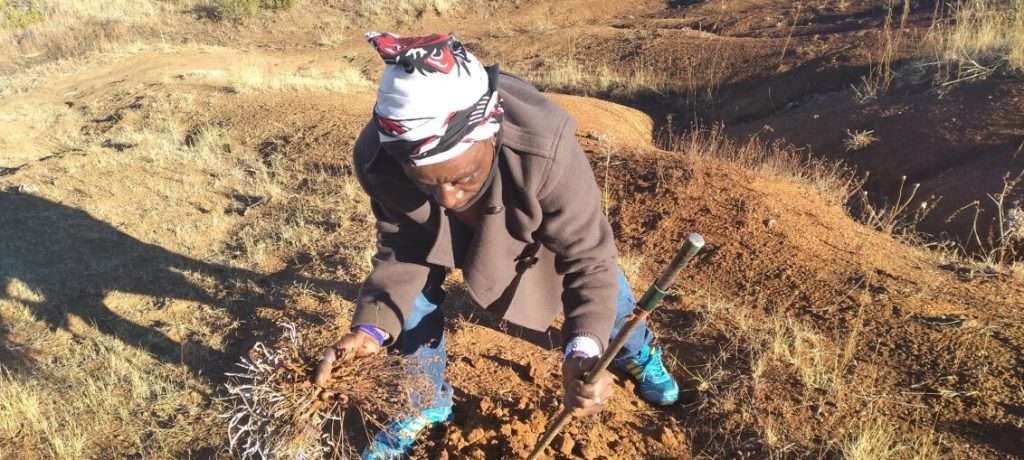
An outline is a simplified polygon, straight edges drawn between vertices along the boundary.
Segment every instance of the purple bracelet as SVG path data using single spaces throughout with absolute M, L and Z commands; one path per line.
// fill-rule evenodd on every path
M 387 338 L 387 334 L 383 331 L 376 327 L 372 325 L 366 324 L 358 324 L 352 329 L 355 331 L 360 331 L 365 333 L 375 339 L 379 346 L 380 344 L 382 347 Z

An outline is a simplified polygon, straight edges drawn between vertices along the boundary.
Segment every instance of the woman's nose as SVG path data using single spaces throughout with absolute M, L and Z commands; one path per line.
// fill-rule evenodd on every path
M 463 192 L 451 184 L 441 184 L 437 190 L 437 199 L 440 205 L 446 208 L 455 208 L 462 198 Z

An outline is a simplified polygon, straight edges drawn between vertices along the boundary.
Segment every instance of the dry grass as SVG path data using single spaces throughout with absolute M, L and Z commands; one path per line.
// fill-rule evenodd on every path
M 724 80 L 727 63 L 715 56 L 723 45 L 721 40 L 708 39 L 696 42 L 695 57 L 682 57 L 688 62 L 676 62 L 677 56 L 659 56 L 663 61 L 657 62 L 650 60 L 648 53 L 640 53 L 636 58 L 624 57 L 620 62 L 611 57 L 608 62 L 580 57 L 582 53 L 578 48 L 578 44 L 583 43 L 584 37 L 570 37 L 565 49 L 545 56 L 534 62 L 514 62 L 504 66 L 514 73 L 528 80 L 542 90 L 594 96 L 610 96 L 614 98 L 629 98 L 641 96 L 678 97 L 694 104 L 699 101 L 711 101 Z M 531 26 L 545 26 L 542 22 Z M 679 69 L 671 73 L 665 69 Z
M 862 190 L 857 194 L 858 200 L 853 204 L 858 220 L 869 227 L 885 233 L 906 238 L 911 241 L 917 237 L 916 229 L 921 221 L 937 206 L 939 199 L 933 196 L 925 200 L 916 201 L 920 183 L 907 184 L 907 177 L 902 175 L 898 191 L 892 202 L 888 199 L 880 200 L 883 204 L 875 204 L 867 191 Z
M 666 89 L 666 82 L 653 68 L 643 61 L 632 62 L 623 70 L 617 70 L 604 63 L 585 62 L 577 59 L 574 47 L 570 46 L 569 54 L 562 58 L 549 59 L 537 69 L 517 69 L 513 65 L 512 70 L 538 87 L 544 90 L 575 93 L 587 95 L 607 94 L 614 91 L 618 94 L 631 95 L 642 93 L 658 93 Z
M 773 299 L 762 299 L 749 306 L 710 299 L 697 306 L 698 320 L 682 341 L 716 351 L 703 355 L 707 362 L 685 365 L 675 362 L 670 363 L 691 381 L 699 394 L 697 411 L 703 419 L 699 423 L 717 427 L 719 423 L 742 423 L 746 434 L 734 438 L 712 427 L 705 440 L 705 450 L 697 457 L 726 458 L 760 443 L 761 455 L 770 458 L 928 459 L 937 458 L 942 439 L 930 429 L 900 424 L 886 418 L 877 409 L 891 402 L 883 389 L 861 383 L 872 379 L 872 364 L 859 360 L 858 355 L 874 339 L 865 334 L 863 309 L 858 313 L 845 331 L 820 331 L 806 321 L 770 311 L 786 308 Z M 843 408 L 841 412 L 802 413 L 807 406 Z M 807 425 L 807 417 L 814 417 L 815 423 Z
M 313 70 L 292 74 L 280 74 L 254 67 L 251 67 L 242 71 L 234 81 L 233 87 L 243 93 L 261 91 L 330 91 L 342 93 L 347 93 L 370 88 L 370 84 L 358 70 L 349 68 L 330 75 L 324 76 Z
M 67 267 L 60 281 L 35 279 L 51 267 L 19 266 L 19 260 L 0 256 L 0 351 L 4 369 L 0 378 L 0 451 L 18 458 L 90 458 L 116 454 L 161 458 L 180 457 L 219 443 L 210 433 L 221 429 L 210 409 L 211 383 L 188 369 L 206 357 L 201 350 L 221 351 L 234 323 L 226 311 L 201 302 L 154 298 L 123 287 L 103 293 L 98 308 L 86 304 L 88 295 L 74 295 L 85 277 L 109 264 L 101 252 L 96 254 L 95 267 Z M 191 221 L 173 221 L 183 202 L 201 203 L 219 193 L 274 194 L 262 163 L 227 153 L 232 142 L 225 128 L 215 123 L 192 124 L 186 121 L 196 109 L 194 97 L 173 92 L 144 98 L 112 120 L 120 120 L 102 133 L 87 121 L 76 125 L 72 119 L 51 131 L 54 154 L 71 154 L 51 170 L 56 179 L 75 181 L 70 192 L 47 181 L 47 173 L 39 177 L 26 174 L 20 179 L 45 194 L 57 204 L 40 212 L 80 207 L 88 212 L 79 223 L 113 234 L 117 225 L 129 220 L 127 231 L 169 250 L 185 251 L 197 244 L 195 232 L 215 233 L 232 219 L 217 211 Z M 93 324 L 109 319 L 102 312 L 92 316 L 92 309 L 107 309 L 126 323 L 154 331 L 154 337 L 119 337 L 123 331 L 106 329 L 111 324 Z M 170 276 L 198 290 L 207 282 L 204 274 L 180 272 Z M 160 334 L 181 348 L 168 354 L 152 352 L 145 344 L 162 340 Z M 145 249 L 145 245 L 124 235 L 117 253 Z M 155 274 L 150 290 L 168 293 L 167 278 Z M 158 261 L 146 261 L 133 268 L 150 273 Z M 124 197 L 138 192 L 143 198 L 126 207 Z M 103 197 L 93 204 L 74 201 L 95 195 Z M 205 178 L 198 189 L 189 189 L 195 177 Z M 6 353 L 13 350 L 18 359 L 8 361 Z M 90 116 L 69 110 L 67 116 Z M 66 320 L 55 322 L 54 316 L 63 314 Z M 76 248 L 88 254 L 96 248 Z M 107 279 L 120 273 L 105 273 Z
M 74 335 L 64 332 L 52 333 L 45 323 L 35 319 L 23 295 L 18 295 L 17 280 L 5 287 L 15 300 L 0 298 L 0 319 L 7 329 L 6 347 L 15 346 L 31 361 L 31 371 L 20 369 L 8 361 L 0 365 L 0 441 L 0 448 L 9 453 L 19 453 L 20 458 L 87 458 L 98 452 L 118 451 L 148 453 L 175 452 L 202 447 L 183 444 L 197 433 L 211 428 L 211 424 L 196 417 L 202 409 L 200 393 L 204 391 L 203 384 L 180 367 L 160 362 L 153 357 L 83 324 Z
M 220 18 L 224 18 L 238 20 L 253 16 L 261 10 L 279 10 L 291 8 L 294 4 L 294 0 L 208 0 L 192 6 L 195 8 L 210 8 L 213 14 Z
M 280 91 L 330 91 L 342 94 L 371 89 L 371 84 L 357 69 L 347 68 L 325 75 L 314 69 L 305 69 L 292 72 L 272 70 L 263 66 L 250 65 L 237 69 L 202 69 L 192 70 L 179 75 L 180 79 L 201 81 L 226 87 L 235 92 L 245 94 Z
M 387 16 L 394 18 L 417 18 L 428 12 L 433 12 L 439 14 L 445 14 L 460 6 L 463 1 L 459 0 L 348 0 L 358 15 L 373 17 Z
M 796 148 L 783 142 L 766 142 L 754 137 L 743 143 L 727 138 L 721 125 L 708 129 L 695 126 L 692 130 L 682 134 L 672 134 L 672 128 L 668 127 L 660 136 L 659 145 L 667 150 L 680 152 L 698 158 L 710 158 L 729 162 L 767 175 L 793 181 L 811 186 L 830 203 L 844 205 L 859 187 L 859 182 L 850 170 L 841 163 L 819 160 Z
M 967 243 L 958 248 L 963 255 L 976 254 L 975 260 L 1002 271 L 1013 270 L 1015 263 L 1024 252 L 1024 203 L 1019 199 L 1014 199 L 1024 185 L 1024 170 L 1016 174 L 1006 173 L 1003 178 L 1003 187 L 999 192 L 987 195 L 991 203 L 990 211 L 996 215 L 991 218 L 993 222 L 987 233 L 981 230 L 978 224 L 986 208 L 980 201 L 974 201 L 962 207 L 950 216 L 947 221 L 954 219 L 960 212 L 972 212 L 972 229 Z
M 178 10 L 172 3 L 149 0 L 121 0 L 114 3 L 92 0 L 82 1 L 60 0 L 33 0 L 29 3 L 40 15 L 40 19 L 25 27 L 0 29 L 0 56 L 4 56 L 3 61 L 30 60 L 34 62 L 73 58 L 97 52 L 111 52 L 124 45 L 146 37 L 159 36 L 161 30 L 170 30 L 169 21 L 178 17 Z
M 11 3 L 4 0 L 0 0 L 0 31 L 15 29 L 20 29 L 42 21 L 44 17 L 42 12 L 31 3 L 27 4 Z
M 872 59 L 868 74 L 861 78 L 861 84 L 853 86 L 855 98 L 859 103 L 866 103 L 876 99 L 889 92 L 897 76 L 894 67 L 897 58 L 904 46 L 905 34 L 905 27 L 910 11 L 910 0 L 905 0 L 888 0 L 887 7 L 888 11 L 881 33 L 881 42 L 880 48 Z M 898 25 L 894 25 L 895 14 L 900 14 Z
M 843 457 L 847 460 L 865 460 L 892 459 L 897 450 L 897 441 L 893 427 L 880 421 L 867 424 L 849 438 L 844 441 L 842 445 Z
M 950 85 L 974 79 L 983 78 L 1001 69 L 1019 72 L 1024 70 L 1024 0 L 997 1 L 993 0 L 963 0 L 952 3 L 950 13 L 945 17 L 936 19 L 927 37 L 927 43 L 940 70 L 939 80 L 942 85 Z
M 876 142 L 880 139 L 875 135 L 873 130 L 861 130 L 853 131 L 847 130 L 847 139 L 843 140 L 845 148 L 847 152 L 863 150 Z

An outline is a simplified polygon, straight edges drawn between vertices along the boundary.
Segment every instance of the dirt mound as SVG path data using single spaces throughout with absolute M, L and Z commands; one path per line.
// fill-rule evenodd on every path
M 587 137 L 596 137 L 607 136 L 607 141 L 618 144 L 637 146 L 649 146 L 654 136 L 654 124 L 650 116 L 638 110 L 626 106 L 593 98 L 559 94 L 547 94 L 551 99 L 571 114 L 577 121 L 577 131 Z

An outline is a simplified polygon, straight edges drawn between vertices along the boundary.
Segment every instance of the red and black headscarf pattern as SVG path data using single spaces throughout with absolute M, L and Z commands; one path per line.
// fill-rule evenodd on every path
M 374 118 L 383 149 L 397 159 L 419 165 L 438 163 L 454 157 L 466 151 L 473 142 L 489 138 L 499 130 L 502 116 L 500 97 L 496 90 L 497 66 L 483 67 L 454 36 L 436 34 L 419 37 L 399 37 L 390 34 L 370 33 L 366 36 L 386 63 L 401 68 L 404 72 L 390 73 L 392 79 L 403 79 L 403 95 L 388 100 L 388 106 L 382 107 L 380 94 L 374 112 Z M 465 100 L 471 95 L 449 93 L 484 87 L 484 91 L 469 107 L 450 107 L 452 99 Z M 388 112 L 402 113 L 411 107 L 416 113 L 436 107 L 443 108 L 427 117 L 407 118 L 392 116 Z M 386 70 L 384 79 L 390 76 Z M 416 104 L 425 104 L 418 109 Z

